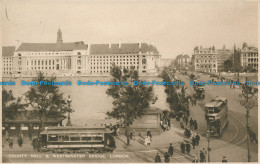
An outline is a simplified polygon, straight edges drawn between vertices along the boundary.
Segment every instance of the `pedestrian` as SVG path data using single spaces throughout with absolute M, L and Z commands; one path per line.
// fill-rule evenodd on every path
M 133 138 L 133 133 L 134 132 L 130 131 L 129 138 L 131 141 Z
M 19 147 L 22 147 L 23 141 L 23 140 L 20 134 L 19 134 L 17 142 L 18 142 Z
M 37 138 L 36 143 L 36 148 L 39 153 L 41 150 L 41 145 L 40 140 L 41 139 Z
M 169 118 L 168 120 L 168 127 L 170 130 L 171 127 L 171 123 Z
M 189 155 L 190 151 L 190 143 L 188 141 L 185 145 L 186 149 L 186 151 Z
M 170 145 L 168 149 L 168 154 L 170 155 L 171 159 L 174 153 L 174 149 L 172 145 L 172 143 L 170 143 Z
M 13 148 L 13 138 L 12 137 L 8 140 L 9 142 L 9 146 L 12 150 Z
M 250 129 L 249 128 L 249 133 L 251 142 L 255 141 L 257 145 L 257 143 L 258 143 L 256 135 L 256 133 Z
M 150 146 L 151 142 L 151 140 L 149 136 L 146 136 L 145 140 L 145 144 L 146 146 Z
M 151 139 L 152 137 L 151 132 L 148 128 L 147 131 L 147 137 L 148 135 Z
M 187 127 L 188 121 L 188 117 L 187 116 L 183 117 L 186 118 L 184 120 Z
M 200 154 L 200 162 L 205 162 L 205 155 L 203 151 L 201 149 Z
M 225 156 L 223 156 L 222 163 L 227 163 L 228 162 Z
M 35 138 L 32 140 L 33 151 L 34 150 L 38 149 L 37 148 L 36 143 L 37 142 Z
M 155 158 L 155 163 L 161 163 L 161 158 L 158 152 Z
M 196 141 L 194 137 L 192 137 L 192 143 L 193 149 L 195 149 Z
M 193 119 L 191 117 L 189 122 L 190 124 L 190 129 L 194 128 L 193 127 Z
M 187 130 L 187 138 L 189 139 L 191 136 L 191 132 L 188 128 Z
M 165 152 L 164 156 L 165 162 L 165 163 L 169 163 L 170 161 L 170 154 L 169 156 L 168 152 Z
M 203 150 L 202 150 L 205 156 L 205 161 L 207 156 L 207 152 L 204 147 Z
M 198 133 L 197 133 L 195 137 L 196 142 L 196 146 L 198 146 L 200 141 L 200 137 Z
M 135 142 L 135 130 L 133 130 L 132 133 L 132 138 Z
M 181 150 L 182 154 L 185 154 L 185 145 L 182 141 L 181 146 Z
M 196 120 L 194 120 L 193 123 L 194 130 L 197 130 L 198 129 L 198 125 Z
M 117 126 L 117 136 L 121 135 L 120 134 L 120 129 L 118 124 Z

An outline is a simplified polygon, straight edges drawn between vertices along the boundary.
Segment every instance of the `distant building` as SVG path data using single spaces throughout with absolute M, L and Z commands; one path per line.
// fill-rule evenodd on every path
M 181 54 L 177 56 L 175 60 L 175 65 L 177 69 L 188 69 L 186 68 L 190 67 L 191 62 L 191 58 L 186 54 Z
M 57 33 L 57 39 L 56 43 L 22 43 L 14 53 L 12 57 L 8 52 L 9 60 L 13 62 L 11 69 L 12 74 L 34 75 L 38 71 L 42 71 L 47 75 L 56 74 L 73 75 L 78 74 L 95 75 L 110 74 L 110 67 L 114 64 L 119 66 L 123 69 L 128 69 L 132 67 L 140 73 L 152 73 L 157 71 L 160 66 L 160 55 L 156 47 L 150 44 L 144 43 L 133 43 L 111 44 L 92 44 L 86 45 L 83 41 L 66 43 L 63 42 L 61 29 L 59 29 Z
M 14 46 L 9 46 L 11 47 L 2 47 L 2 73 L 5 74 L 11 74 L 13 70 L 13 59 L 15 48 Z
M 195 47 L 193 52 L 194 60 L 194 67 L 195 71 L 198 71 L 212 73 L 217 73 L 218 71 L 218 64 L 217 51 L 216 51 L 214 46 L 209 48 L 202 48 L 202 46 L 199 47 L 201 48 Z
M 217 67 L 217 72 L 223 72 L 224 70 L 224 62 L 230 58 L 233 54 L 233 51 L 229 49 L 226 49 L 225 44 L 222 49 L 218 49 L 217 52 L 217 63 L 218 69 Z
M 249 46 L 245 43 L 244 43 L 242 48 L 241 51 L 241 63 L 242 67 L 246 67 L 248 66 L 253 68 L 257 70 L 258 70 L 258 50 L 257 48 L 253 46 Z

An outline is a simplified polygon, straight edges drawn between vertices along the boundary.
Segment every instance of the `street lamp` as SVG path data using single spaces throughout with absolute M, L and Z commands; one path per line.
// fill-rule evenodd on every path
M 240 103 L 241 106 L 245 106 L 246 110 L 246 120 L 247 136 L 247 141 L 248 157 L 248 162 L 252 161 L 251 160 L 250 151 L 250 138 L 249 134 L 250 136 L 249 130 L 250 132 L 249 121 L 249 109 L 253 108 L 254 107 L 254 103 L 255 102 L 248 100 L 254 96 L 254 91 L 253 93 L 252 87 L 249 86 L 245 84 L 244 88 L 243 86 L 242 95 L 244 96 L 245 100 L 242 100 Z M 247 77 L 246 80 L 247 82 Z
M 72 100 L 70 99 L 70 95 L 69 95 L 67 100 L 68 108 L 68 121 L 66 125 L 67 126 L 72 126 L 72 124 L 70 118 L 70 113 L 72 112 L 71 105 Z
M 206 133 L 208 144 L 208 149 L 207 147 L 208 153 L 208 162 L 210 162 L 210 150 L 211 150 L 209 146 L 209 143 L 210 139 L 209 141 L 210 137 L 210 130 L 208 129 Z

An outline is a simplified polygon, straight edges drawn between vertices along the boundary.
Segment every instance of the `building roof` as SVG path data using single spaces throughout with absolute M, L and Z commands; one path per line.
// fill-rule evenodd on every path
M 12 57 L 14 55 L 15 47 L 16 46 L 8 46 L 6 47 L 2 47 L 2 56 L 5 57 Z
M 159 54 L 159 53 L 155 46 L 151 45 L 152 44 L 148 45 L 147 43 L 122 43 L 121 45 L 119 44 L 110 44 L 112 45 L 106 44 L 91 44 L 90 47 L 90 54 L 127 54 L 131 54 L 148 53 L 152 53 Z
M 61 43 L 62 44 L 52 43 L 22 43 L 16 51 L 49 51 L 64 51 L 81 50 L 87 50 L 87 46 L 85 45 L 83 41 L 79 41 L 79 42 Z

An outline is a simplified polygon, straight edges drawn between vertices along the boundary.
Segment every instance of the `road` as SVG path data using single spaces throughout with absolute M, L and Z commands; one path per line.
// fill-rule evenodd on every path
M 210 138 L 210 146 L 212 150 L 210 154 L 214 154 L 211 158 L 213 162 L 218 162 L 222 155 L 223 156 L 230 157 L 230 162 L 247 162 L 247 132 L 245 124 L 246 124 L 246 119 L 245 115 L 246 113 L 246 109 L 240 105 L 240 101 L 244 98 L 239 97 L 239 94 L 241 94 L 241 90 L 236 89 L 232 89 L 228 86 L 210 86 L 206 85 L 208 86 L 204 86 L 205 90 L 205 98 L 203 101 L 199 101 L 197 105 L 200 107 L 195 111 L 191 111 L 191 115 L 197 120 L 200 128 L 199 131 L 204 136 L 207 129 L 205 118 L 205 113 L 203 108 L 204 104 L 217 96 L 222 97 L 227 97 L 228 101 L 229 117 L 229 122 L 228 126 L 220 138 Z M 250 110 L 249 126 L 258 134 L 258 113 L 257 106 L 256 106 Z M 251 161 L 258 162 L 258 145 L 254 143 L 250 143 Z M 188 90 L 192 91 L 193 87 L 190 85 L 190 81 L 188 76 L 178 74 L 177 78 L 185 83 Z M 206 82 L 211 79 L 209 76 L 199 75 L 199 80 L 206 81 Z

